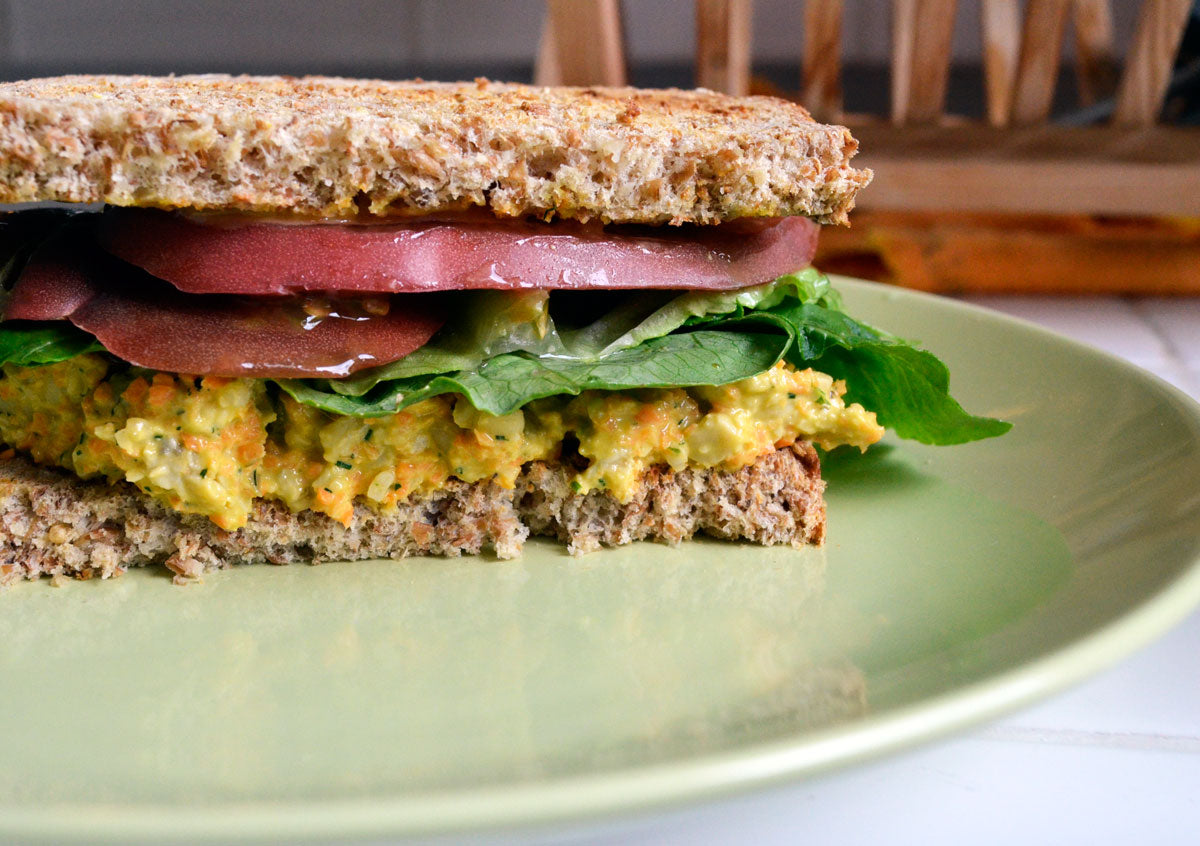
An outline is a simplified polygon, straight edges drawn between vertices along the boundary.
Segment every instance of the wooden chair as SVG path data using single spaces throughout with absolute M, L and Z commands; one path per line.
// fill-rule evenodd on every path
M 875 181 L 862 193 L 852 229 L 826 229 L 820 259 L 823 265 L 932 290 L 1200 292 L 1200 130 L 1158 125 L 1173 65 L 1192 4 L 1191 0 L 1143 0 L 1133 41 L 1122 64 L 1115 56 L 1109 0 L 979 0 L 984 53 L 986 119 L 974 122 L 945 112 L 956 0 L 892 0 L 891 107 L 890 115 L 845 114 L 842 103 L 842 1 L 797 0 L 797 16 L 803 16 L 802 67 L 796 96 L 818 119 L 845 122 L 861 141 L 860 164 L 875 169 Z M 626 77 L 619 0 L 547 0 L 547 17 L 535 78 L 541 84 L 623 84 Z M 696 0 L 696 84 L 740 95 L 751 91 L 751 0 Z M 1067 24 L 1073 25 L 1080 104 L 1105 118 L 1099 125 L 1082 127 L 1048 124 Z

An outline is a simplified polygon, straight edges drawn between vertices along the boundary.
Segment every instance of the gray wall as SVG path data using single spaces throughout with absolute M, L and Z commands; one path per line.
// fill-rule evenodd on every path
M 282 71 L 414 68 L 433 74 L 440 67 L 465 69 L 528 64 L 536 50 L 542 12 L 542 0 L 292 0 L 212 0 L 208 2 L 180 2 L 176 0 L 0 0 L 0 65 L 19 71 L 30 69 L 38 73 L 89 70 L 278 70 Z M 628 45 L 633 63 L 689 62 L 694 46 L 692 3 L 687 0 L 625 0 Z M 753 56 L 760 62 L 798 62 L 801 31 L 799 3 L 794 0 L 756 0 Z M 846 55 L 850 61 L 885 62 L 888 54 L 888 0 L 847 0 Z M 954 51 L 959 61 L 979 60 L 978 0 L 960 0 Z M 1125 42 L 1140 2 L 1115 0 L 1118 33 Z

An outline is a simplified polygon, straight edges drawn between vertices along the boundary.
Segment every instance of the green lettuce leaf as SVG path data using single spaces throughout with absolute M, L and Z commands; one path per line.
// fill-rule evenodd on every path
M 832 345 L 812 366 L 846 382 L 847 388 L 845 399 L 876 411 L 878 421 L 901 437 L 932 445 L 952 445 L 998 436 L 1010 430 L 1012 423 L 970 414 L 949 394 L 949 372 L 946 366 L 931 353 L 900 343 L 881 341 L 858 341 L 845 345 Z
M 369 417 L 393 413 L 422 400 L 444 393 L 462 394 L 479 410 L 498 415 L 508 414 L 532 400 L 553 395 L 575 395 L 591 389 L 624 390 L 644 388 L 723 384 L 756 375 L 773 366 L 784 356 L 790 342 L 787 335 L 726 332 L 695 331 L 662 336 L 594 361 L 513 352 L 490 358 L 476 370 L 381 382 L 365 395 L 349 396 L 328 390 L 321 380 L 285 380 L 278 384 L 297 401 L 338 414 Z
M 571 328 L 558 327 L 551 313 L 551 298 L 572 298 L 577 292 L 526 292 L 488 291 L 459 293 L 454 309 L 458 315 L 423 348 L 398 361 L 344 379 L 328 380 L 318 386 L 322 391 L 362 397 L 382 382 L 475 369 L 491 357 L 512 351 L 582 361 L 593 361 L 675 331 L 691 322 L 712 315 L 722 315 L 775 305 L 790 297 L 811 303 L 833 296 L 827 277 L 811 268 L 784 276 L 769 283 L 735 291 L 691 292 L 658 291 L 628 292 L 588 325 Z
M 770 308 L 693 322 L 689 325 L 733 330 L 771 327 L 790 334 L 793 339 L 786 358 L 797 367 L 811 367 L 847 382 L 846 400 L 876 412 L 878 421 L 901 437 L 935 445 L 951 445 L 1002 435 L 1011 428 L 1011 423 L 969 414 L 949 393 L 949 372 L 945 365 L 931 353 L 855 319 L 840 310 L 840 300 L 822 296 L 819 303 L 788 297 Z
M 381 382 L 472 369 L 492 357 L 510 352 L 523 351 L 538 355 L 566 353 L 558 339 L 548 313 L 548 292 L 475 291 L 458 293 L 454 306 L 456 317 L 427 344 L 402 359 L 347 378 L 327 381 L 326 390 L 349 396 L 362 396 Z
M 0 324 L 0 364 L 31 366 L 57 363 L 88 352 L 103 352 L 104 348 L 93 336 L 64 321 L 42 322 L 14 321 Z
M 829 279 L 812 267 L 798 273 L 786 275 L 766 284 L 733 291 L 699 291 L 668 295 L 664 302 L 662 292 L 633 297 L 631 304 L 606 314 L 587 327 L 571 332 L 562 333 L 564 342 L 571 352 L 580 357 L 596 357 L 639 344 L 648 339 L 668 334 L 687 324 L 715 315 L 741 314 L 750 310 L 771 308 L 789 298 L 808 303 L 818 302 L 830 294 Z

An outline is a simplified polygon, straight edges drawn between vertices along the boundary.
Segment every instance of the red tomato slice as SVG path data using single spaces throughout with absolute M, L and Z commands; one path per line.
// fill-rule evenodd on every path
M 77 251 L 65 246 L 56 246 L 49 250 L 41 249 L 27 264 L 11 292 L 4 309 L 4 319 L 35 320 L 39 321 L 64 319 L 97 295 L 99 291 L 94 275 L 85 270 L 85 265 Z
M 186 374 L 283 378 L 344 376 L 357 370 L 396 361 L 424 345 L 445 321 L 435 295 L 417 295 L 377 298 L 369 303 L 303 298 L 279 299 L 181 293 L 166 283 L 119 264 L 98 251 L 49 248 L 34 256 L 15 286 L 3 319 L 51 320 L 64 318 L 97 337 L 104 347 L 122 360 L 147 368 Z
M 551 224 L 466 217 L 459 219 L 421 219 L 381 225 L 258 223 L 233 220 L 200 222 L 179 214 L 145 209 L 109 209 L 100 228 L 100 242 L 108 251 L 189 293 L 277 295 L 306 291 L 337 292 L 422 292 L 459 289 L 595 289 L 652 288 L 704 290 L 734 289 L 762 283 L 809 265 L 815 251 L 818 226 L 801 217 L 742 221 L 711 227 L 605 227 L 562 221 Z

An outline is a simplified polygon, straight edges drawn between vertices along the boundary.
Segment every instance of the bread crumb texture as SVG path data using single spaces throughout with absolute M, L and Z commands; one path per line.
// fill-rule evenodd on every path
M 733 97 L 713 92 L 622 88 L 546 88 L 478 81 L 470 83 L 390 82 L 316 77 L 296 78 L 206 75 L 169 77 L 71 76 L 0 84 L 0 202 L 51 201 L 300 214 L 335 217 L 443 212 L 484 206 L 498 215 L 642 223 L 714 223 L 738 217 L 805 215 L 826 223 L 844 223 L 857 191 L 870 180 L 870 172 L 849 166 L 858 144 L 844 127 L 819 124 L 798 104 L 767 97 Z
M 491 481 L 470 484 L 453 480 L 437 493 L 418 495 L 384 513 L 359 505 L 349 526 L 313 510 L 294 513 L 275 501 L 258 500 L 248 524 L 235 531 L 223 531 L 205 517 L 178 513 L 151 499 L 126 482 L 83 481 L 65 471 L 37 466 L 16 457 L 0 464 L 0 585 L 41 577 L 110 578 L 135 565 L 164 564 L 183 582 L 234 564 L 265 563 L 279 564 L 491 552 L 501 558 L 515 557 L 530 534 L 551 536 L 565 542 L 572 555 L 649 538 L 675 544 L 698 533 L 765 544 L 822 544 L 825 530 L 824 484 L 816 451 L 804 441 L 769 454 L 738 471 L 649 469 L 631 499 L 623 504 L 607 492 L 575 493 L 570 486 L 577 469 L 563 464 L 531 461 L 510 491 Z

